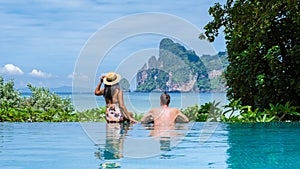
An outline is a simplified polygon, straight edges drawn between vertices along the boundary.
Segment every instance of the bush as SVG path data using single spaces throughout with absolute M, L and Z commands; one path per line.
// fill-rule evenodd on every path
M 76 112 L 77 117 L 79 122 L 106 122 L 106 106 L 103 106 L 103 107 L 91 109 L 86 110 L 82 112 Z M 140 121 L 143 116 L 143 113 L 139 114 L 135 113 L 133 113 L 133 117 L 138 121 Z
M 188 108 L 184 109 L 181 110 L 183 114 L 184 114 L 188 117 L 190 121 L 198 122 L 209 121 L 219 121 L 221 116 L 222 112 L 220 108 L 218 108 L 219 102 L 217 104 L 214 100 L 214 102 L 209 102 L 199 106 L 197 104 L 191 107 L 186 107 Z
M 77 118 L 78 118 L 77 120 L 81 122 L 104 122 L 106 121 L 105 116 L 106 118 L 106 108 L 105 106 L 103 107 L 91 109 L 81 112 L 76 112 Z
M 254 109 L 250 106 L 242 106 L 240 103 L 240 99 L 231 102 L 227 105 L 224 107 L 228 109 L 223 113 L 222 117 L 222 121 L 227 122 L 263 122 L 284 121 L 297 121 L 298 118 L 299 120 L 300 113 L 296 112 L 299 107 L 293 106 L 288 102 L 285 105 L 279 104 L 274 105 L 270 103 L 269 108 L 265 108 L 262 112 L 257 108 L 253 110 Z
M 51 122 L 63 122 L 78 121 L 77 115 L 74 112 L 74 108 L 71 102 L 70 98 L 63 98 L 53 92 L 51 93 L 48 89 L 40 87 L 40 88 L 31 86 L 33 85 L 27 84 L 32 93 L 31 97 L 21 97 L 20 93 L 14 89 L 14 84 L 13 79 L 5 84 L 2 77 L 0 77 L 0 121 L 17 122 L 44 122 L 42 121 Z
M 6 83 L 5 83 L 3 78 L 0 75 L 0 106 L 3 107 L 19 107 L 21 101 L 21 97 L 19 92 L 14 90 L 14 82 L 15 81 L 11 80 Z
M 134 113 L 133 112 L 133 116 L 135 120 L 140 121 L 142 118 L 144 114 L 145 113 L 138 113 L 140 114 Z
M 274 105 L 270 103 L 268 108 L 266 108 L 262 111 L 258 109 L 259 108 L 254 109 L 250 106 L 242 106 L 240 98 L 231 102 L 223 107 L 224 109 L 219 108 L 219 101 L 217 104 L 215 101 L 207 103 L 203 105 L 195 105 L 191 107 L 187 107 L 186 109 L 182 110 L 181 109 L 182 113 L 186 115 L 191 121 L 196 122 L 211 121 L 234 122 L 266 122 L 287 121 L 298 121 L 300 114 L 297 110 L 299 109 L 299 106 L 292 106 L 290 102 L 288 102 L 285 104 L 278 104 Z
M 74 111 L 74 107 L 73 106 L 70 98 L 63 98 L 53 92 L 50 92 L 50 90 L 46 88 L 40 87 L 34 87 L 30 84 L 28 84 L 28 86 L 31 91 L 31 97 L 25 98 L 23 103 L 25 103 L 25 105 L 23 105 L 23 108 L 31 108 L 43 111 L 51 111 L 55 110 L 58 112 L 62 112 L 71 113 Z

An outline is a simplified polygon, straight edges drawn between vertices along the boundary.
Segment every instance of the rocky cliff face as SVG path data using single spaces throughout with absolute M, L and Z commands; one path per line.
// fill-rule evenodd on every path
M 166 91 L 173 92 L 178 91 L 182 92 L 199 91 L 206 91 L 210 90 L 209 80 L 207 71 L 199 56 L 196 55 L 194 51 L 186 50 L 181 44 L 175 43 L 171 40 L 165 37 L 160 43 L 159 52 L 159 56 L 157 60 L 155 56 L 153 56 L 148 60 L 148 64 L 145 64 L 139 71 L 137 75 L 137 91 L 147 92 L 152 91 Z

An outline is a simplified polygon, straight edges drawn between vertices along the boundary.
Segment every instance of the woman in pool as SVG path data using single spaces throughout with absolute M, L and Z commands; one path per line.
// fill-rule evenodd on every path
M 121 77 L 120 75 L 113 72 L 110 72 L 106 74 L 108 75 L 102 76 L 100 77 L 100 81 L 97 86 L 95 90 L 95 95 L 99 96 L 103 95 L 105 99 L 106 105 L 106 120 L 108 123 L 115 122 L 122 122 L 127 121 L 135 123 L 138 122 L 132 117 L 132 113 L 127 111 L 127 109 L 124 103 L 123 96 L 123 92 L 120 87 L 119 84 L 120 79 L 121 81 Z M 102 84 L 103 82 L 105 85 L 103 89 L 100 89 Z

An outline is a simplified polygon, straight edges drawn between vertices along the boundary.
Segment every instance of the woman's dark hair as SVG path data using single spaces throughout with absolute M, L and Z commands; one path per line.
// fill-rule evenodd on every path
M 161 104 L 163 105 L 167 105 L 168 106 L 170 102 L 170 95 L 165 92 L 160 96 Z
M 104 93 L 103 95 L 106 99 L 111 100 L 112 100 L 114 94 L 116 89 L 120 89 L 120 87 L 118 83 L 117 84 L 111 85 L 105 85 L 104 89 Z

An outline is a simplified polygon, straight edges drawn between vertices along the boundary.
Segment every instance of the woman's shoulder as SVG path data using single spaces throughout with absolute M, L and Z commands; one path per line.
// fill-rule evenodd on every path
M 117 88 L 116 90 L 115 88 L 115 92 L 119 94 L 123 94 L 123 90 L 121 88 Z

